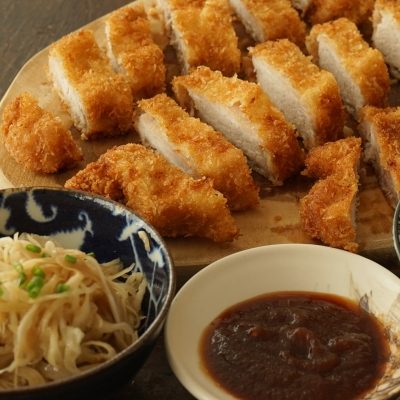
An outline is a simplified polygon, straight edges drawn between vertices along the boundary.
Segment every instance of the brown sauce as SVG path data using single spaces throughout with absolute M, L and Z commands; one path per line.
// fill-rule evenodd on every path
M 383 374 L 389 355 L 389 346 L 382 326 L 376 319 L 350 300 L 335 295 L 304 292 L 280 292 L 257 297 L 231 307 L 214 320 L 203 334 L 200 349 L 202 359 L 204 366 L 213 379 L 223 388 L 240 399 L 253 400 L 310 400 L 357 399 L 374 386 Z

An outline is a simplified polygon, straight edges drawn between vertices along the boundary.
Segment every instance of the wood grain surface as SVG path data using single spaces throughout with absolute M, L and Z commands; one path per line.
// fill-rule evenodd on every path
M 0 97 L 1 99 L 20 69 L 31 57 L 55 40 L 114 9 L 128 3 L 123 0 L 0 0 Z M 103 400 L 190 400 L 194 399 L 178 382 L 168 365 L 164 349 L 163 337 L 160 337 L 150 357 L 132 384 L 115 393 L 105 396 Z M 388 268 L 399 274 L 398 264 L 393 252 L 389 232 L 391 224 L 391 213 L 373 179 L 371 184 L 367 181 L 361 194 L 361 223 L 373 228 L 376 249 L 382 248 L 386 251 L 377 251 L 383 264 Z M 263 195 L 265 199 L 261 210 L 268 212 L 279 202 L 280 207 L 278 212 L 268 214 L 267 221 L 273 220 L 277 226 L 274 228 L 276 240 L 283 242 L 293 240 L 299 240 L 297 211 L 295 205 L 299 196 L 305 189 L 297 190 L 305 182 L 292 182 L 293 191 L 284 189 L 275 191 L 265 188 Z M 202 255 L 201 263 L 207 263 L 208 253 L 217 250 L 208 242 L 183 240 L 174 254 L 179 258 L 186 247 L 195 246 Z M 259 237 L 256 246 L 265 240 L 260 226 L 264 223 L 262 211 L 256 211 L 253 216 L 253 223 L 250 228 L 258 231 Z M 178 277 L 181 284 L 195 271 L 196 267 L 178 268 Z M 239 243 L 223 246 L 221 251 L 228 253 L 246 245 L 243 237 Z M 363 232 L 362 237 L 367 238 L 368 232 Z M 269 192 L 274 192 L 268 200 L 267 196 Z M 22 170 L 19 166 L 14 165 L 15 169 Z M 87 399 L 92 398 L 88 392 Z M 306 240 L 303 235 L 300 240 Z M 236 216 L 240 221 L 241 215 Z
M 258 209 L 234 214 L 241 233 L 239 238 L 232 243 L 222 245 L 194 238 L 174 239 L 166 239 L 175 264 L 179 268 L 185 268 L 189 274 L 220 258 L 241 250 L 262 245 L 284 243 L 314 243 L 301 229 L 298 211 L 298 201 L 310 187 L 310 182 L 299 176 L 279 189 L 269 187 L 265 179 L 255 176 L 261 188 L 261 203 Z M 384 262 L 395 258 L 391 231 L 393 211 L 389 206 L 383 195 L 371 170 L 366 168 L 360 189 L 360 204 L 358 210 L 358 240 L 360 244 L 360 253 L 380 262 Z M 67 110 L 53 90 L 47 75 L 48 48 L 45 48 L 30 58 L 21 69 L 0 102 L 0 115 L 7 103 L 24 91 L 29 91 L 39 99 L 41 106 L 53 112 L 61 118 L 68 127 L 73 124 Z M 85 154 L 85 160 L 78 168 L 64 173 L 50 175 L 38 174 L 23 169 L 12 159 L 1 144 L 0 149 L 0 168 L 13 186 L 62 186 L 67 179 L 88 163 L 95 160 L 111 146 L 139 140 L 134 133 L 122 137 L 92 141 L 84 141 L 79 138 L 79 132 L 73 130 L 74 134 Z M 49 35 L 45 35 L 47 44 L 58 37 L 50 34 L 55 23 L 66 33 L 79 27 L 80 19 L 72 24 L 57 19 L 49 25 Z M 104 27 L 102 17 L 85 26 L 93 30 L 100 46 L 104 47 Z M 61 12 L 75 8 L 78 4 L 73 1 L 66 6 L 66 2 L 58 1 Z M 80 4 L 79 9 L 85 8 L 87 19 L 92 16 L 90 2 L 86 1 L 87 9 Z M 10 17 L 19 11 L 11 6 L 5 10 Z M 121 5 L 121 1 L 110 1 L 110 9 Z

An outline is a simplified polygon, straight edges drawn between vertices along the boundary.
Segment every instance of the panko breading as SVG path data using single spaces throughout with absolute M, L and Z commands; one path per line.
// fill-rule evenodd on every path
M 365 23 L 371 16 L 374 4 L 374 0 L 312 0 L 311 5 L 309 8 L 307 15 L 312 24 L 318 24 L 344 17 L 352 21 L 357 24 Z
M 373 13 L 373 30 L 372 41 L 375 47 L 381 51 L 387 64 L 390 66 L 392 74 L 400 80 L 400 2 L 397 0 L 376 0 Z
M 337 81 L 345 104 L 356 118 L 359 111 L 364 105 L 371 105 L 379 107 L 385 106 L 390 86 L 388 71 L 381 53 L 376 49 L 371 48 L 362 37 L 355 24 L 346 18 L 341 18 L 335 21 L 313 26 L 306 40 L 306 45 L 314 60 L 320 67 L 329 71 L 334 75 Z
M 176 50 L 182 66 L 183 73 L 187 73 L 191 68 L 201 65 L 206 65 L 212 69 L 221 71 L 224 75 L 231 76 L 240 71 L 240 51 L 238 47 L 238 40 L 232 24 L 231 10 L 227 0 L 158 0 L 158 6 L 162 9 L 171 32 L 171 42 Z
M 373 165 L 380 182 L 381 187 L 393 208 L 395 208 L 400 199 L 400 108 L 387 108 L 383 109 L 367 106 L 361 111 L 361 117 L 360 132 L 363 138 L 365 146 L 364 159 Z
M 306 169 L 303 174 L 320 180 L 316 182 L 307 195 L 300 200 L 300 217 L 304 231 L 313 238 L 321 240 L 325 244 L 354 252 L 358 251 L 358 245 L 356 241 L 356 229 L 355 216 L 356 210 L 359 178 L 358 173 L 358 166 L 361 153 L 361 138 L 350 137 L 326 144 L 311 150 L 306 160 Z
M 26 168 L 35 172 L 42 173 L 54 173 L 61 170 L 74 167 L 77 163 L 83 159 L 82 151 L 74 141 L 70 131 L 64 127 L 59 119 L 39 106 L 37 101 L 30 93 L 23 93 L 16 98 L 5 107 L 2 118 L 2 127 L 3 141 L 6 149 L 15 160 Z
M 107 40 L 107 44 L 108 54 L 116 71 L 123 72 L 128 78 L 132 91 L 133 97 L 139 99 L 145 97 L 150 97 L 163 91 L 165 86 L 165 78 L 166 70 L 163 62 L 164 58 L 162 51 L 153 41 L 150 29 L 150 25 L 145 12 L 143 5 L 139 4 L 122 8 L 112 13 L 105 21 L 105 29 Z
M 256 42 L 263 42 L 267 40 L 272 40 L 286 38 L 300 46 L 304 45 L 306 33 L 306 25 L 300 18 L 298 14 L 291 4 L 290 0 L 229 0 L 231 5 L 239 18 L 246 29 Z
M 151 99 L 139 101 L 139 109 L 142 113 L 136 123 L 136 128 L 140 135 L 143 142 L 148 143 L 162 153 L 169 161 L 188 173 L 195 177 L 205 176 L 212 179 L 214 188 L 219 191 L 227 198 L 230 208 L 234 210 L 241 210 L 254 207 L 259 204 L 258 189 L 253 180 L 244 153 L 229 142 L 218 132 L 208 125 L 203 123 L 199 120 L 190 116 L 170 98 L 164 94 L 160 94 Z
M 306 158 L 305 163 L 306 169 L 301 173 L 304 175 L 312 178 L 321 179 L 326 178 L 342 168 L 346 168 L 357 166 L 360 155 L 360 144 L 361 142 L 359 138 L 349 137 L 350 138 L 343 139 L 333 142 L 328 143 L 313 149 Z
M 193 105 L 201 119 L 222 133 L 233 144 L 243 150 L 254 170 L 266 177 L 275 185 L 280 185 L 285 180 L 299 171 L 303 164 L 304 156 L 296 137 L 296 133 L 292 125 L 287 122 L 281 112 L 273 106 L 268 98 L 257 84 L 241 80 L 236 77 L 224 77 L 219 71 L 212 71 L 206 67 L 199 67 L 188 75 L 174 78 L 173 83 L 173 88 L 179 103 L 189 110 Z
M 226 204 L 226 200 L 221 193 L 213 189 L 210 179 L 204 178 L 195 180 L 170 163 L 159 154 L 138 144 L 128 144 L 110 149 L 95 162 L 89 165 L 83 170 L 66 182 L 65 187 L 97 193 L 121 201 L 154 226 L 165 237 L 192 236 L 209 238 L 216 242 L 232 241 L 238 235 L 238 230 Z M 123 199 L 118 198 L 122 192 Z
M 93 33 L 89 30 L 82 30 L 63 37 L 52 46 L 49 53 L 49 70 L 54 85 L 62 99 L 68 106 L 75 125 L 82 133 L 82 138 L 89 139 L 96 137 L 118 135 L 125 133 L 132 128 L 133 100 L 130 88 L 126 78 L 114 72 L 109 61 L 96 42 Z
M 274 41 L 268 41 L 251 48 L 250 52 L 259 84 L 271 100 L 283 113 L 288 121 L 294 124 L 303 140 L 304 146 L 308 149 L 336 139 L 342 136 L 345 115 L 337 83 L 332 74 L 319 68 L 307 58 L 295 44 L 286 39 Z

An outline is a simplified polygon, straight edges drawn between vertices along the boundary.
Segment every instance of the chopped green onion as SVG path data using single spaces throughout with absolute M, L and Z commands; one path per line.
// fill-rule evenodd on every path
M 0 296 L 1 298 L 4 294 L 4 290 L 1 283 L 0 284 Z
M 49 254 L 45 252 L 42 253 L 42 258 L 46 258 L 49 257 Z
M 23 287 L 25 283 L 27 278 L 26 274 L 23 271 L 19 272 L 18 281 L 18 283 L 19 287 Z
M 27 286 L 28 293 L 29 297 L 34 298 L 36 298 L 39 294 L 44 284 L 44 280 L 42 277 L 38 276 L 34 276 L 29 282 Z
M 23 286 L 26 281 L 27 276 L 26 275 L 24 271 L 23 265 L 19 262 L 14 262 L 13 265 L 16 270 L 18 273 L 18 286 L 21 287 Z
M 14 262 L 13 265 L 17 272 L 21 273 L 22 271 L 23 273 L 23 265 L 19 262 Z
M 61 283 L 57 284 L 55 291 L 57 293 L 61 293 L 65 292 L 69 290 L 69 285 L 68 285 L 65 283 Z
M 39 246 L 29 243 L 31 244 L 27 244 L 25 248 L 29 251 L 35 253 L 39 253 L 41 252 L 41 248 Z
M 42 277 L 40 278 L 45 278 L 45 273 L 42 268 L 41 268 L 38 266 L 34 266 L 32 270 L 32 274 L 35 276 Z
M 75 263 L 77 262 L 77 258 L 74 256 L 67 254 L 66 254 L 64 258 L 65 260 L 66 261 L 70 263 Z
M 95 253 L 93 252 L 89 252 L 91 253 L 87 253 L 87 257 L 88 256 L 95 258 Z

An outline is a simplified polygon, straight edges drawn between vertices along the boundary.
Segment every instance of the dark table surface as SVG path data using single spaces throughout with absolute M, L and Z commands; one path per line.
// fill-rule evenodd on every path
M 0 0 L 0 97 L 1 99 L 19 70 L 29 58 L 52 42 L 64 35 L 111 11 L 128 3 L 128 0 Z M 107 399 L 116 400 L 134 399 L 139 400 L 161 399 L 166 400 L 189 400 L 193 398 L 180 384 L 169 367 L 164 350 L 163 337 L 160 337 L 149 359 L 132 384 L 123 388 L 117 393 L 107 396 Z
M 128 0 L 0 0 L 0 98 L 2 98 L 18 71 L 30 57 L 53 41 L 112 10 L 128 3 Z M 107 399 L 114 400 L 126 400 L 130 399 L 141 400 L 157 399 L 168 400 L 189 400 L 194 399 L 176 379 L 167 362 L 162 336 L 161 336 L 148 360 L 131 385 L 123 388 L 119 391 L 108 396 Z M 387 267 L 400 276 L 399 264 L 393 260 Z M 180 284 L 188 277 L 178 277 Z

